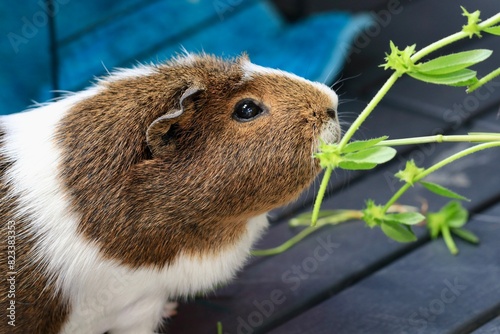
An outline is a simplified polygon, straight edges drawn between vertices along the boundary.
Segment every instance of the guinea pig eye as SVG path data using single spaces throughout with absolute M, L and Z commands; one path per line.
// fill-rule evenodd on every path
M 263 108 L 253 101 L 254 100 L 246 99 L 237 103 L 234 110 L 233 114 L 233 118 L 240 122 L 244 122 L 252 120 L 264 112 Z

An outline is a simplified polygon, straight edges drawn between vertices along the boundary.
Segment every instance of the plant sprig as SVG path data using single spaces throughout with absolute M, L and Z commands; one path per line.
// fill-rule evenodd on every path
M 338 144 L 321 144 L 319 153 L 315 154 L 325 171 L 315 203 L 312 214 L 299 216 L 301 223 L 306 219 L 311 222 L 310 226 L 282 245 L 273 249 L 253 252 L 258 255 L 272 255 L 285 251 L 314 231 L 315 226 L 322 226 L 329 223 L 336 224 L 352 218 L 364 220 L 369 227 L 379 226 L 387 236 L 401 242 L 407 242 L 417 240 L 411 226 L 427 220 L 427 225 L 433 238 L 442 235 L 451 253 L 456 254 L 458 250 L 451 236 L 452 233 L 465 240 L 474 243 L 478 243 L 478 238 L 470 232 L 461 228 L 468 218 L 467 211 L 455 200 L 469 200 L 464 197 L 440 185 L 422 180 L 427 176 L 438 169 L 463 157 L 481 150 L 500 146 L 500 133 L 471 133 L 467 135 L 451 136 L 440 135 L 388 140 L 387 136 L 361 141 L 349 142 L 355 133 L 398 79 L 405 74 L 417 80 L 433 84 L 466 87 L 468 94 L 500 75 L 500 67 L 478 80 L 476 72 L 469 67 L 490 58 L 492 50 L 477 49 L 442 56 L 423 62 L 418 62 L 424 57 L 450 44 L 465 38 L 481 37 L 483 33 L 500 36 L 500 12 L 484 21 L 480 20 L 480 11 L 469 13 L 465 8 L 461 7 L 467 22 L 460 31 L 437 41 L 416 52 L 416 44 L 400 50 L 391 40 L 390 51 L 385 58 L 386 62 L 381 67 L 394 71 L 377 93 L 352 124 Z M 396 155 L 396 150 L 391 146 L 445 142 L 461 142 L 480 143 L 451 156 L 426 169 L 416 166 L 412 160 L 408 162 L 405 169 L 397 173 L 396 177 L 406 183 L 383 205 L 378 205 L 372 200 L 367 200 L 364 210 L 350 212 L 351 216 L 343 216 L 338 212 L 321 212 L 320 208 L 332 173 L 335 168 L 354 170 L 367 170 L 389 161 Z M 405 192 L 417 183 L 434 193 L 454 200 L 435 213 L 429 213 L 425 216 L 417 212 L 388 213 L 389 210 Z
M 363 214 L 360 210 L 325 210 L 320 213 L 316 226 L 309 226 L 311 221 L 311 212 L 304 213 L 290 220 L 290 226 L 294 227 L 301 226 L 307 226 L 305 229 L 279 246 L 273 248 L 261 250 L 254 250 L 250 253 L 255 256 L 266 256 L 279 254 L 289 249 L 322 226 L 340 224 L 352 220 L 358 220 L 362 218 Z
M 346 152 L 345 149 L 353 135 L 400 76 L 407 74 L 418 80 L 430 83 L 454 86 L 465 86 L 476 85 L 479 81 L 476 77 L 476 72 L 467 68 L 487 59 L 493 52 L 489 50 L 472 50 L 439 57 L 423 63 L 416 63 L 423 57 L 449 44 L 464 38 L 476 35 L 480 36 L 483 30 L 493 28 L 495 33 L 500 22 L 500 13 L 481 23 L 479 17 L 479 10 L 469 14 L 462 6 L 463 14 L 468 20 L 467 24 L 463 26 L 461 31 L 431 44 L 415 53 L 415 45 L 407 47 L 403 50 L 399 50 L 391 40 L 390 44 L 391 52 L 386 55 L 386 63 L 382 65 L 385 69 L 391 69 L 395 71 L 350 127 L 338 145 L 323 145 L 317 157 L 325 168 L 330 167 L 334 168 L 338 167 L 343 168 L 339 163 L 344 153 L 353 153 L 350 151 Z M 332 159 L 331 153 L 337 155 Z M 371 140 L 364 142 L 371 144 Z M 361 150 L 367 149 L 365 145 Z
M 439 40 L 425 47 L 419 51 L 414 53 L 414 48 L 408 46 L 405 50 L 403 58 L 406 59 L 409 53 L 413 53 L 409 58 L 413 64 L 428 55 L 450 44 L 465 38 L 470 37 L 470 31 L 477 31 L 479 34 L 483 31 L 491 33 L 491 27 L 495 33 L 500 27 L 495 25 L 500 24 L 500 12 L 480 24 L 472 25 L 469 18 L 479 11 L 473 13 L 469 13 L 462 7 L 463 13 L 468 19 L 468 24 L 462 27 L 461 31 Z M 402 74 L 399 67 L 396 67 L 394 72 L 349 128 L 339 144 L 340 150 L 348 143 L 354 134 L 386 94 L 392 86 Z M 389 62 L 388 58 L 390 59 L 395 58 L 400 51 L 396 47 L 391 49 L 391 54 L 386 55 L 386 62 Z M 392 68 L 391 66 L 386 68 L 387 63 L 381 66 L 387 69 Z M 475 21 L 477 24 L 479 17 Z

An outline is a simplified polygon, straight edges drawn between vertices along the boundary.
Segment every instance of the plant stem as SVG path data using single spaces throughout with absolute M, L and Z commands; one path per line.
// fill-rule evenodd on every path
M 430 174 L 443 167 L 459 159 L 476 152 L 486 149 L 494 147 L 500 147 L 500 141 L 495 141 L 497 142 L 492 142 L 480 144 L 474 146 L 459 152 L 439 162 L 432 166 L 415 176 L 413 183 L 417 182 Z M 410 183 L 406 183 L 391 197 L 383 209 L 385 213 L 389 208 L 392 205 L 412 186 Z
M 352 220 L 357 219 L 361 219 L 363 215 L 362 211 L 356 210 L 339 210 L 337 213 L 327 217 L 321 218 L 318 221 L 319 225 L 316 227 L 309 226 L 290 239 L 285 242 L 279 246 L 273 248 L 261 250 L 255 250 L 251 252 L 252 255 L 257 256 L 266 256 L 279 254 L 289 249 L 309 235 L 317 229 L 323 226 L 330 225 L 336 225 Z
M 345 147 L 354 134 L 386 94 L 400 76 L 400 73 L 394 72 L 376 94 L 352 124 L 344 135 L 341 141 L 338 146 L 340 151 Z
M 474 84 L 468 87 L 467 92 L 468 93 L 470 93 L 474 91 L 493 79 L 498 76 L 500 76 L 500 68 L 497 68 L 497 69 L 493 71 L 479 80 Z
M 332 167 L 327 167 L 324 175 L 314 204 L 312 216 L 311 221 L 311 226 L 315 226 L 317 222 L 320 209 L 328 184 L 330 178 L 332 173 L 333 169 Z
M 349 220 L 358 219 L 362 219 L 363 213 L 359 210 L 349 210 L 346 209 L 342 210 L 333 210 L 320 212 L 320 214 L 323 213 L 322 217 L 318 217 L 316 226 L 318 227 L 326 225 L 334 225 L 345 222 Z M 301 215 L 297 217 L 290 220 L 289 226 L 293 227 L 304 226 L 310 226 L 312 214 L 309 214 L 308 217 Z M 326 216 L 325 213 L 329 213 Z
M 441 48 L 464 38 L 469 37 L 468 33 L 460 31 L 435 42 L 425 47 L 414 54 L 411 58 L 414 62 L 418 61 L 425 56 Z M 479 24 L 478 25 L 481 30 L 492 26 L 500 22 L 500 13 L 497 14 Z
M 400 73 L 394 72 L 389 78 L 384 85 L 366 107 L 349 128 L 339 144 L 340 151 L 345 146 L 354 134 L 380 101 L 385 95 L 395 82 L 401 75 Z M 441 39 L 425 47 L 414 54 L 411 58 L 412 62 L 416 62 L 425 56 L 441 48 L 464 38 L 469 37 L 468 33 L 461 31 Z M 500 13 L 497 14 L 479 24 L 478 25 L 481 30 L 494 25 L 500 22 Z
M 500 12 L 490 18 L 486 20 L 479 24 L 478 24 L 481 29 L 482 30 L 486 28 L 490 27 L 499 23 L 500 23 Z
M 451 235 L 450 230 L 448 225 L 443 225 L 441 231 L 444 240 L 450 252 L 454 255 L 458 254 L 458 249 Z
M 361 125 L 366 119 L 396 81 L 401 75 L 400 73 L 394 72 L 361 113 L 347 131 L 339 144 L 340 151 L 341 151 Z M 414 54 L 411 58 L 412 62 L 416 62 L 427 55 L 443 47 L 469 36 L 466 32 L 461 31 L 441 39 L 425 47 Z M 479 24 L 480 30 L 494 25 L 500 22 L 500 12 Z
M 496 147 L 500 147 L 500 141 L 496 141 L 498 142 L 494 142 L 479 144 L 474 146 L 466 149 L 455 154 L 437 163 L 416 176 L 414 181 L 416 182 L 424 178 L 435 171 L 459 159 L 476 152 L 486 149 Z
M 450 135 L 448 136 L 439 134 L 439 135 L 416 137 L 391 140 L 385 140 L 377 144 L 376 146 L 391 146 L 410 145 L 430 143 L 457 142 L 493 142 L 500 141 L 500 134 L 493 133 L 489 134 L 485 133 L 480 135 L 479 134 L 459 135 Z
M 317 227 L 309 226 L 296 235 L 285 242 L 279 246 L 273 248 L 261 250 L 254 250 L 250 253 L 255 256 L 267 256 L 279 254 L 287 250 L 306 237 L 317 229 Z
M 219 320 L 217 323 L 217 333 L 219 334 L 223 334 L 223 327 L 221 322 Z
M 406 183 L 392 196 L 384 206 L 383 208 L 383 212 L 386 213 L 389 209 L 412 185 L 410 183 Z
M 427 55 L 437 50 L 455 42 L 466 37 L 468 37 L 468 34 L 464 32 L 458 32 L 437 41 L 423 48 L 414 54 L 411 58 L 414 62 L 416 62 Z

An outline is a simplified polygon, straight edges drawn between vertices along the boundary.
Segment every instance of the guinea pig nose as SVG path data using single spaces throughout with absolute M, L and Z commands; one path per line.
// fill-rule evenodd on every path
M 335 119 L 337 117 L 336 110 L 331 108 L 328 108 L 326 111 L 327 114 L 330 118 Z

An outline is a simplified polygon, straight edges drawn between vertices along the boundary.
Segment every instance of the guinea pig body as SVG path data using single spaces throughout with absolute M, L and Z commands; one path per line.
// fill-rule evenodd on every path
M 328 87 L 283 72 L 254 65 L 245 57 L 226 61 L 205 55 L 188 55 L 165 64 L 119 71 L 86 90 L 26 112 L 0 118 L 0 186 L 2 229 L 1 265 L 10 283 L 0 286 L 2 308 L 11 316 L 0 324 L 0 333 L 153 333 L 160 322 L 166 301 L 206 291 L 231 279 L 244 263 L 254 242 L 267 227 L 266 212 L 295 199 L 313 180 L 321 168 L 313 157 L 320 140 L 331 142 L 340 139 L 340 130 L 336 119 L 337 97 Z

